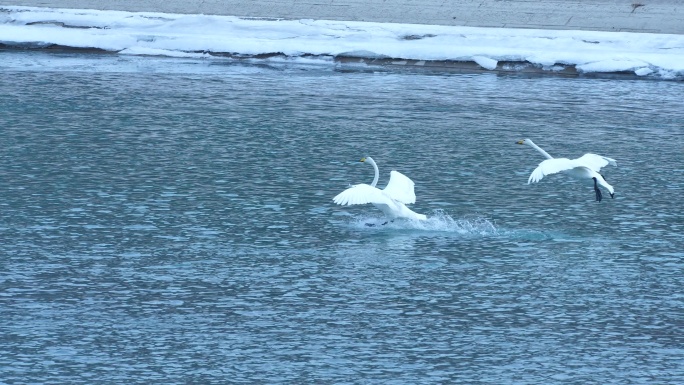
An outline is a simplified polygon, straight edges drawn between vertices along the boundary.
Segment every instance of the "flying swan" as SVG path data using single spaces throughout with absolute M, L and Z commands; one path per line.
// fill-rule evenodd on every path
M 382 190 L 375 187 L 379 179 L 379 170 L 374 160 L 370 157 L 364 157 L 359 161 L 369 163 L 374 167 L 375 175 L 371 185 L 363 184 L 353 185 L 333 198 L 334 203 L 342 205 L 372 204 L 379 209 L 391 220 L 398 218 L 405 218 L 413 220 L 426 220 L 427 216 L 414 212 L 405 205 L 415 203 L 416 199 L 414 191 L 414 182 L 409 178 L 397 171 L 391 171 L 390 176 L 390 180 L 386 187 Z
M 601 168 L 609 164 L 617 167 L 616 160 L 596 154 L 588 153 L 577 159 L 558 158 L 554 158 L 538 146 L 530 139 L 524 139 L 515 143 L 520 144 L 525 144 L 530 146 L 538 151 L 548 159 L 539 164 L 537 168 L 533 171 L 528 180 L 528 184 L 532 182 L 538 182 L 545 176 L 562 172 L 580 180 L 592 179 L 596 196 L 596 201 L 600 202 L 602 199 L 602 193 L 598 186 L 599 185 L 605 188 L 609 191 L 611 198 L 614 198 L 614 189 L 599 172 Z

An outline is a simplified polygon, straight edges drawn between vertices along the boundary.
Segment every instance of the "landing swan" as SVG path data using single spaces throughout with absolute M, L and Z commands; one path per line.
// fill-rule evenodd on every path
M 390 176 L 390 180 L 386 187 L 381 190 L 375 187 L 379 179 L 379 170 L 374 160 L 370 157 L 364 157 L 359 161 L 369 163 L 374 167 L 375 175 L 371 184 L 358 184 L 350 187 L 333 198 L 334 203 L 342 205 L 372 204 L 383 212 L 389 220 L 393 220 L 397 218 L 405 218 L 413 220 L 426 220 L 427 216 L 414 212 L 405 205 L 415 203 L 416 199 L 414 191 L 414 182 L 404 175 L 397 171 L 391 171 Z
M 616 161 L 614 159 L 592 153 L 588 153 L 577 159 L 558 158 L 554 158 L 538 146 L 531 139 L 524 139 L 515 143 L 520 144 L 525 144 L 530 146 L 538 151 L 548 159 L 541 162 L 528 179 L 528 184 L 534 182 L 538 182 L 545 176 L 562 172 L 581 180 L 593 180 L 593 184 L 596 196 L 596 201 L 600 202 L 602 199 L 602 194 L 599 185 L 607 189 L 611 197 L 614 198 L 614 189 L 599 172 L 601 168 L 610 165 L 617 166 Z

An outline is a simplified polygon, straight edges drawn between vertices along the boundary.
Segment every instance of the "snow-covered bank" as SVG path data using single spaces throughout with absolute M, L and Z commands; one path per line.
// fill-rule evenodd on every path
M 681 0 L 652 0 L 646 1 L 624 0 L 504 0 L 461 0 L 455 1 L 433 0 L 263 0 L 101 0 L 9 0 L 0 5 L 57 8 L 110 10 L 134 12 L 155 12 L 233 16 L 245 18 L 280 18 L 294 20 L 304 19 L 457 26 L 497 28 L 510 28 L 650 33 L 673 34 L 684 34 L 684 9 L 681 5 Z
M 44 48 L 54 46 L 95 49 L 129 55 L 157 55 L 219 59 L 227 57 L 238 58 L 280 57 L 317 59 L 324 63 L 351 60 L 384 64 L 426 66 L 436 63 L 476 63 L 479 71 L 514 71 L 531 67 L 551 73 L 572 71 L 579 74 L 629 72 L 649 78 L 684 79 L 684 35 L 493 28 L 486 28 L 313 20 L 248 19 L 226 16 L 191 15 L 18 7 L 0 7 L 0 44 L 7 48 Z

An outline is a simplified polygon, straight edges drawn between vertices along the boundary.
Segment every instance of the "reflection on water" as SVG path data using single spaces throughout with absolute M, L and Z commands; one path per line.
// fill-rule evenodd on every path
M 112 59 L 72 55 L 65 59 L 80 66 L 65 72 L 59 57 L 28 54 L 23 60 L 55 65 L 6 72 L 0 79 L 0 197 L 0 313 L 0 382 L 253 383 L 257 382 L 510 383 L 679 383 L 684 381 L 681 324 L 684 242 L 682 83 L 626 81 L 336 71 L 334 67 L 220 67 L 148 57 L 137 71 L 128 61 L 120 72 Z M 337 207 L 331 199 L 350 184 L 371 182 L 373 170 L 357 161 L 368 154 L 379 163 L 382 188 L 391 170 L 398 169 L 416 182 L 415 211 L 428 214 L 428 222 L 395 221 L 386 225 L 374 206 Z M 577 157 L 589 151 L 616 158 L 619 166 L 604 169 L 617 197 L 594 203 L 592 188 L 557 174 L 527 186 L 527 176 L 544 157 L 514 141 L 529 137 L 555 157 Z

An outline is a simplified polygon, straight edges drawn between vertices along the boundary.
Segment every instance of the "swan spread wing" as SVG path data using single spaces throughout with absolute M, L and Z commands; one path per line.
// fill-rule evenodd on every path
M 383 193 L 383 191 L 366 184 L 357 184 L 345 190 L 333 198 L 334 202 L 341 205 L 352 205 L 374 203 L 374 204 L 387 205 L 392 203 L 390 198 Z
M 405 204 L 411 204 L 416 202 L 416 198 L 414 190 L 414 183 L 412 180 L 401 173 L 393 170 L 390 174 L 390 180 L 386 187 L 382 191 L 390 198 Z
M 609 165 L 617 166 L 616 162 L 614 159 L 591 153 L 587 153 L 581 157 L 574 160 L 578 162 L 582 165 L 598 173 L 602 167 Z
M 544 176 L 553 174 L 572 169 L 579 166 L 575 160 L 571 160 L 566 158 L 555 158 L 551 159 L 548 159 L 540 163 L 536 169 L 532 172 L 528 180 L 528 184 L 531 183 L 540 181 Z
M 581 157 L 576 159 L 558 158 L 548 159 L 540 163 L 537 168 L 533 171 L 528 180 L 528 184 L 531 183 L 540 181 L 545 176 L 573 169 L 586 169 L 597 172 L 603 167 L 610 164 L 617 166 L 615 159 L 589 153 Z

